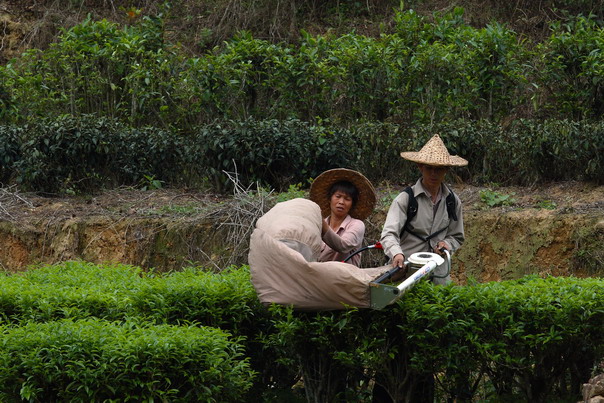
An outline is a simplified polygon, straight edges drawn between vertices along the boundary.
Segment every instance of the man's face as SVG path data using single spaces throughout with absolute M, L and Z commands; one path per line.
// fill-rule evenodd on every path
M 418 164 L 421 174 L 422 172 L 423 183 L 428 186 L 435 187 L 439 186 L 444 180 L 445 176 L 448 171 L 448 167 L 438 166 L 434 166 L 422 164 Z

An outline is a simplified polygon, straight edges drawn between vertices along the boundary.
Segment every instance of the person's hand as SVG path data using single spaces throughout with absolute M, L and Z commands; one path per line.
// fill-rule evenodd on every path
M 450 248 L 447 243 L 443 241 L 439 241 L 436 246 L 434 250 L 436 254 L 444 255 L 444 253 L 443 249 L 449 251 L 450 251 Z
M 327 224 L 326 220 L 322 220 L 322 233 L 321 231 L 322 237 L 329 229 L 329 224 Z
M 404 263 L 405 257 L 402 253 L 398 253 L 400 254 L 395 255 L 392 260 L 392 267 L 400 267 L 400 268 L 404 267 Z

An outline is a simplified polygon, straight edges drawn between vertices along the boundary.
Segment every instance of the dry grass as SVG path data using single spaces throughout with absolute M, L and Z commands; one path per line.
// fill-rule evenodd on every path
M 395 0 L 367 0 L 356 2 L 337 0 L 322 1 L 318 0 L 184 0 L 171 3 L 172 7 L 167 11 L 166 28 L 166 39 L 172 43 L 179 43 L 190 55 L 196 55 L 221 45 L 238 32 L 244 30 L 252 33 L 254 37 L 275 42 L 296 42 L 300 37 L 301 30 L 316 34 L 332 33 L 336 35 L 351 32 L 372 36 L 377 36 L 392 25 L 392 16 L 401 3 Z M 122 23 L 130 23 L 136 20 L 128 16 L 128 10 L 133 8 L 141 11 L 140 16 L 157 15 L 165 4 L 165 0 L 9 0 L 0 6 L 0 15 L 4 14 L 4 36 L 19 36 L 18 40 L 11 40 L 11 46 L 4 41 L 0 50 L 0 62 L 33 47 L 44 49 L 55 40 L 63 28 L 67 29 L 79 23 L 89 15 L 94 19 L 105 19 Z M 405 1 L 404 7 L 414 9 L 418 14 L 428 16 L 450 12 L 456 7 L 464 7 L 466 21 L 472 26 L 483 27 L 494 20 L 504 23 L 521 35 L 540 41 L 549 34 L 548 22 L 562 17 L 561 11 L 552 8 L 551 3 L 528 0 L 518 0 L 511 2 L 472 0 L 447 1 L 443 0 Z M 604 0 L 592 2 L 591 10 L 597 12 L 604 7 Z M 569 9 L 571 14 L 582 11 Z
M 17 222 L 18 218 L 9 211 L 17 209 L 22 209 L 23 207 L 32 208 L 34 207 L 32 202 L 30 201 L 23 195 L 18 191 L 17 187 L 13 185 L 6 188 L 0 188 L 0 219 L 1 219 L 13 222 Z
M 217 223 L 217 230 L 223 230 L 227 234 L 223 244 L 229 245 L 229 252 L 226 261 L 222 262 L 222 267 L 227 267 L 233 264 L 247 261 L 247 255 L 249 248 L 249 241 L 256 222 L 262 216 L 275 205 L 275 199 L 270 192 L 261 189 L 257 183 L 254 190 L 251 185 L 247 187 L 242 186 L 237 173 L 225 172 L 225 173 L 233 184 L 233 195 L 228 203 L 218 204 L 214 208 L 205 218 Z

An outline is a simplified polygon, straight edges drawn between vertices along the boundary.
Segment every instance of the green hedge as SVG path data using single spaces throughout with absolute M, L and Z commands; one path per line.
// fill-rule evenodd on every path
M 27 188 L 44 192 L 70 191 L 75 192 L 87 191 L 92 192 L 104 187 L 114 187 L 123 184 L 136 184 L 147 183 L 150 179 L 177 184 L 182 182 L 184 163 L 182 140 L 177 132 L 152 127 L 140 128 L 132 128 L 119 123 L 115 119 L 99 118 L 90 115 L 86 115 L 78 118 L 63 116 L 53 119 L 42 119 L 34 123 L 16 129 L 12 126 L 0 127 L 0 140 L 6 141 L 5 145 L 0 151 L 0 156 L 4 162 L 0 165 L 0 173 Z
M 302 34 L 296 43 L 272 43 L 242 31 L 225 41 L 223 45 L 192 57 L 166 39 L 163 11 L 156 16 L 145 15 L 135 23 L 122 25 L 104 20 L 94 21 L 89 19 L 61 33 L 57 41 L 44 50 L 31 50 L 0 68 L 1 118 L 3 122 L 32 122 L 40 118 L 94 113 L 139 127 L 151 124 L 162 128 L 177 127 L 189 131 L 195 126 L 228 119 L 240 121 L 252 117 L 259 120 L 295 118 L 306 121 L 388 121 L 408 124 L 424 124 L 461 119 L 486 119 L 497 121 L 513 116 L 559 119 L 600 119 L 604 111 L 602 101 L 602 55 L 599 51 L 604 37 L 601 21 L 594 16 L 562 15 L 548 27 L 551 35 L 538 44 L 530 41 L 496 20 L 479 29 L 466 22 L 463 8 L 455 8 L 447 13 L 424 17 L 410 9 L 394 10 L 390 26 L 384 23 L 377 38 L 351 33 L 339 36 Z
M 4 275 L 0 277 L 2 284 L 0 291 L 0 314 L 4 323 L 17 325 L 25 321 L 47 322 L 65 318 L 75 320 L 96 317 L 108 320 L 123 320 L 132 315 L 132 305 L 128 297 L 139 290 L 143 283 L 141 268 L 123 265 L 98 265 L 76 262 L 66 262 L 55 266 L 41 266 L 33 270 L 29 270 L 21 275 Z
M 469 166 L 451 171 L 470 183 L 529 184 L 540 182 L 574 180 L 602 182 L 604 175 L 604 161 L 600 155 L 604 145 L 604 122 L 554 120 L 548 121 L 518 120 L 505 127 L 487 120 L 473 121 L 464 120 L 408 127 L 390 123 L 371 122 L 361 123 L 345 128 L 333 124 L 313 125 L 298 120 L 232 121 L 199 127 L 193 134 L 151 127 L 133 128 L 108 119 L 88 115 L 79 118 L 69 117 L 42 120 L 37 123 L 20 127 L 14 125 L 0 126 L 0 177 L 4 184 L 18 184 L 25 190 L 44 192 L 88 193 L 121 185 L 146 187 L 159 186 L 208 186 L 224 191 L 232 186 L 224 172 L 236 172 L 242 186 L 258 184 L 282 191 L 297 183 L 305 189 L 311 180 L 326 169 L 344 167 L 360 170 L 376 184 L 385 181 L 397 183 L 414 181 L 418 175 L 416 167 L 399 156 L 403 150 L 418 150 L 435 133 L 440 133 L 451 153 L 469 159 Z
M 11 179 L 15 174 L 15 164 L 21 159 L 22 137 L 21 133 L 22 129 L 17 126 L 0 126 L 0 184 L 5 185 L 10 184 Z
M 1 275 L 0 280 L 0 317 L 5 325 L 17 327 L 30 322 L 47 322 L 65 319 L 76 321 L 92 317 L 110 321 L 126 321 L 136 317 L 142 321 L 159 325 L 187 326 L 193 324 L 220 328 L 240 338 L 239 342 L 243 347 L 252 367 L 257 373 L 252 386 L 247 393 L 248 398 L 256 399 L 264 392 L 267 386 L 279 387 L 294 384 L 297 374 L 296 369 L 281 365 L 271 359 L 276 353 L 266 349 L 262 341 L 262 334 L 271 333 L 273 327 L 272 318 L 259 302 L 249 280 L 249 271 L 245 269 L 223 270 L 220 275 L 193 268 L 179 272 L 156 274 L 142 272 L 140 268 L 124 265 L 98 265 L 81 262 L 66 262 L 59 265 L 41 266 L 18 275 Z
M 277 324 L 280 331 L 271 337 L 271 343 L 282 351 L 281 355 L 301 366 L 308 394 L 319 400 L 329 401 L 344 389 L 349 399 L 370 394 L 370 379 L 375 377 L 395 399 L 403 400 L 427 376 L 434 377 L 438 401 L 456 400 L 511 401 L 575 401 L 581 398 L 580 387 L 604 359 L 604 295 L 602 279 L 546 278 L 528 277 L 517 281 L 444 287 L 421 283 L 395 305 L 382 311 L 352 311 L 332 313 L 292 313 L 279 309 L 274 312 L 281 319 Z
M 220 190 L 228 183 L 223 172 L 237 172 L 241 181 L 247 185 L 256 182 L 279 189 L 288 189 L 289 185 L 299 183 L 307 184 L 307 179 L 316 177 L 325 170 L 335 166 L 350 167 L 353 163 L 357 149 L 354 139 L 347 130 L 338 127 L 314 125 L 297 120 L 278 120 L 256 121 L 252 119 L 242 122 L 227 122 L 223 124 L 209 125 L 199 128 L 193 137 L 193 150 L 189 151 L 194 164 L 204 164 L 207 173 Z
M 289 391 L 301 373 L 307 397 L 326 402 L 342 392 L 348 401 L 362 401 L 369 396 L 374 378 L 395 396 L 404 396 L 416 387 L 417 381 L 428 374 L 435 377 L 437 395 L 443 399 L 510 399 L 516 401 L 545 401 L 554 397 L 569 400 L 580 398 L 579 389 L 604 358 L 604 285 L 602 279 L 552 278 L 527 277 L 518 280 L 461 286 L 435 286 L 422 282 L 396 304 L 381 311 L 351 309 L 337 312 L 295 312 L 285 307 L 265 308 L 258 302 L 246 267 L 214 273 L 196 269 L 164 274 L 142 273 L 138 268 L 127 266 L 102 266 L 73 262 L 60 265 L 34 268 L 22 274 L 0 276 L 0 306 L 5 334 L 22 329 L 50 329 L 64 322 L 74 327 L 91 319 L 138 323 L 130 329 L 161 327 L 167 329 L 211 326 L 227 331 L 236 338 L 256 375 L 244 398 L 257 400 L 280 391 Z
M 112 323 L 96 319 L 86 319 L 77 321 L 66 320 L 43 323 L 28 323 L 18 328 L 4 327 L 0 336 L 0 395 L 3 401 L 103 401 L 110 399 L 125 401 L 216 401 L 235 402 L 240 400 L 251 385 L 254 374 L 244 356 L 242 347 L 231 340 L 228 334 L 218 329 L 203 327 Z

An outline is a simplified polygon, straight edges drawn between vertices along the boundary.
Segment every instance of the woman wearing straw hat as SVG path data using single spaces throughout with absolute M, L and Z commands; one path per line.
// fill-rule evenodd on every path
M 313 181 L 310 191 L 310 199 L 319 205 L 324 218 L 322 230 L 323 247 L 318 261 L 341 261 L 362 247 L 365 230 L 364 220 L 370 215 L 374 208 L 376 200 L 375 190 L 367 178 L 357 171 L 341 168 L 325 171 Z M 360 266 L 361 254 L 357 254 L 348 261 L 356 266 Z
M 469 161 L 457 156 L 451 156 L 438 133 L 426 143 L 419 152 L 402 152 L 401 157 L 416 163 L 421 173 L 421 178 L 412 186 L 399 194 L 392 203 L 388 212 L 381 236 L 381 243 L 387 256 L 392 260 L 393 267 L 402 267 L 406 257 L 417 252 L 440 252 L 443 247 L 452 253 L 460 247 L 464 240 L 464 233 L 461 201 L 443 181 L 450 167 L 467 165 Z M 432 279 L 435 284 L 445 284 L 451 281 L 449 273 L 440 273 L 436 269 Z M 415 206 L 416 201 L 416 209 L 410 215 L 409 208 L 410 202 Z M 412 220 L 407 219 L 413 214 Z

